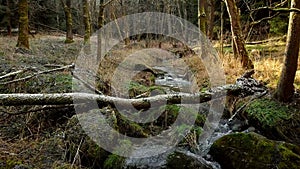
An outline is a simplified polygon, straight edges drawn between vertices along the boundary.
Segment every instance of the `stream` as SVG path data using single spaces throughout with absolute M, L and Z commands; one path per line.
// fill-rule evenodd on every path
M 203 168 L 216 169 L 221 169 L 220 165 L 216 162 L 213 161 L 208 153 L 210 147 L 213 143 L 215 141 L 221 137 L 228 134 L 232 132 L 226 120 L 221 120 L 217 128 L 211 136 L 205 143 L 198 144 L 198 149 L 197 153 L 189 151 L 187 148 L 176 147 L 161 154 L 155 156 L 145 157 L 149 151 L 156 152 L 161 152 L 162 147 L 158 146 L 149 145 L 145 144 L 143 147 L 139 147 L 134 153 L 134 157 L 142 156 L 146 158 L 127 158 L 126 161 L 125 168 L 148 168 L 153 169 L 162 168 L 166 168 L 168 154 L 169 155 L 174 152 L 179 152 L 192 159 L 203 164 Z M 166 60 L 166 63 L 163 63 L 163 66 L 157 66 L 152 68 L 165 72 L 162 75 L 157 77 L 155 81 L 155 84 L 164 88 L 167 93 L 179 93 L 177 92 L 191 93 L 192 83 L 187 80 L 186 73 L 183 69 L 175 69 L 173 65 L 168 65 Z M 209 110 L 209 104 L 205 103 L 196 106 L 201 109 L 198 111 L 201 113 L 205 113 L 205 111 Z

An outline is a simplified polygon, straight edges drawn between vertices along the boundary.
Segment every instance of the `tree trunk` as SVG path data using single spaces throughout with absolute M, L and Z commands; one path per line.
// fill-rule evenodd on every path
M 28 1 L 26 0 L 19 0 L 19 5 L 18 3 L 19 9 L 19 33 L 18 38 L 17 47 L 28 49 L 29 49 L 29 28 L 28 11 Z
M 280 101 L 285 102 L 291 101 L 292 98 L 294 93 L 294 87 L 293 85 L 297 68 L 298 56 L 299 52 L 300 38 L 300 14 L 296 12 L 291 12 L 290 14 L 289 21 L 289 25 L 287 38 L 287 42 L 285 52 L 285 59 L 281 74 L 274 97 Z M 291 3 L 291 7 L 294 8 L 300 9 L 300 2 L 297 0 L 292 0 Z
M 215 14 L 214 16 L 215 10 L 215 0 L 210 0 L 210 9 L 209 22 L 208 27 L 207 34 L 210 39 L 213 39 L 213 34 L 214 24 Z
M 91 20 L 89 8 L 89 4 L 88 0 L 83 0 L 83 16 L 85 31 L 84 39 L 84 43 L 86 44 L 90 42 L 91 30 Z
M 104 4 L 104 0 L 100 0 L 99 10 L 98 19 L 98 29 L 101 29 L 104 25 L 104 11 L 105 7 Z
M 6 0 L 6 5 L 7 5 L 6 9 L 7 21 L 7 32 L 9 36 L 13 35 L 11 33 L 12 26 L 11 25 L 11 15 L 10 4 L 10 0 Z
M 112 105 L 116 104 L 129 107 L 133 106 L 137 108 L 148 108 L 152 105 L 158 105 L 167 103 L 170 104 L 186 104 L 184 103 L 192 104 L 196 104 L 211 101 L 209 100 L 215 99 L 222 98 L 227 95 L 238 95 L 241 93 L 250 93 L 247 88 L 243 88 L 243 86 L 235 85 L 226 85 L 207 92 L 196 93 L 192 94 L 186 93 L 171 94 L 159 95 L 143 98 L 133 99 L 120 98 L 116 97 L 102 95 L 86 93 L 65 93 L 43 94 L 25 94 L 21 93 L 11 94 L 0 94 L 0 106 L 5 106 L 28 105 L 55 105 L 72 104 L 87 103 L 92 101 L 96 101 L 99 105 L 103 106 Z
M 206 3 L 207 5 L 207 0 L 198 0 L 198 24 L 201 31 L 206 35 L 207 33 L 207 16 L 205 8 L 207 6 Z
M 66 27 L 67 31 L 65 43 L 72 43 L 74 42 L 73 37 L 73 33 L 72 31 L 73 27 L 73 23 L 71 9 L 71 0 L 66 0 L 66 3 L 64 3 L 64 0 L 61 0 L 64 10 L 65 14 L 66 22 Z
M 248 55 L 247 51 L 245 47 L 245 44 L 242 33 L 240 21 L 240 16 L 235 0 L 225 0 L 225 1 L 229 15 L 231 24 L 232 37 L 233 43 L 233 48 L 234 54 L 236 58 L 241 58 L 241 61 L 243 68 L 248 69 L 252 69 L 255 67 L 254 66 Z

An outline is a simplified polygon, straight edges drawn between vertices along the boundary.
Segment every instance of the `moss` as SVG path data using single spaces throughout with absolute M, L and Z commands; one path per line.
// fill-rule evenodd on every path
M 10 169 L 15 167 L 16 166 L 22 165 L 22 162 L 18 160 L 10 159 L 6 161 L 6 165 L 4 169 Z
M 136 82 L 130 82 L 130 83 L 127 88 L 128 88 L 129 96 L 131 98 L 132 98 L 145 93 L 149 93 L 149 95 L 154 94 L 165 94 L 165 92 L 163 88 L 159 86 L 146 86 Z
M 144 128 L 137 123 L 131 121 L 127 119 L 119 113 L 116 113 L 117 119 L 117 124 L 119 132 L 120 132 L 129 136 L 136 137 L 141 137 L 143 138 L 148 137 L 149 134 L 147 132 Z
M 123 154 L 130 153 L 132 145 L 132 143 L 128 140 L 120 140 L 119 143 L 119 147 L 116 148 L 113 153 L 117 153 L 109 155 L 105 162 L 104 163 L 104 169 L 120 169 L 124 168 L 125 161 L 125 157 L 124 157 L 117 155 L 116 154 Z
M 269 140 L 262 136 L 255 133 L 238 133 L 225 136 L 215 142 L 210 149 L 210 153 L 214 158 L 217 161 L 221 164 L 222 168 L 239 168 L 250 169 L 257 168 L 255 169 L 266 168 L 277 168 L 281 169 L 290 168 L 297 168 L 300 164 L 300 157 L 297 151 L 299 148 L 298 146 L 286 143 Z
M 73 43 L 75 41 L 73 39 L 67 38 L 64 42 L 64 43 L 69 44 L 69 43 Z
M 125 158 L 114 154 L 110 155 L 109 155 L 107 159 L 104 163 L 104 169 L 122 169 L 125 162 Z
M 175 151 L 175 152 L 169 155 L 167 159 L 166 169 L 178 169 L 189 168 L 187 169 L 193 168 L 206 169 L 210 169 L 210 167 L 202 163 L 195 157 L 188 155 L 183 152 Z
M 290 115 L 295 111 L 283 104 L 281 104 L 276 101 L 269 99 L 258 99 L 249 105 L 245 112 L 247 112 L 249 117 L 257 120 L 264 126 L 266 126 L 273 127 L 277 125 L 281 122 L 285 120 L 289 120 L 292 116 Z

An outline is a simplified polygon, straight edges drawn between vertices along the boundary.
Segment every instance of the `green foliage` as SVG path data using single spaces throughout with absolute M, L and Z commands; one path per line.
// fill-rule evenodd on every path
M 273 100 L 269 99 L 260 99 L 255 101 L 249 105 L 246 111 L 250 117 L 256 119 L 264 126 L 268 126 L 273 127 L 277 125 L 283 120 L 287 120 L 291 118 L 291 113 L 292 115 L 293 110 L 285 105 L 279 103 Z
M 282 14 L 274 18 L 269 21 L 270 27 L 270 33 L 273 35 L 283 35 L 287 33 L 288 25 L 288 19 L 287 15 Z

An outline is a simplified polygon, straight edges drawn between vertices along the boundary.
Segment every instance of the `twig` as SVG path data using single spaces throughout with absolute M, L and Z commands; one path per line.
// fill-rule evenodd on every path
M 18 75 L 16 74 L 20 74 L 28 70 L 27 68 L 25 69 L 20 70 L 13 72 L 9 73 L 2 76 L 0 76 L 0 80 L 13 76 Z
M 93 91 L 95 91 L 96 94 L 100 94 L 103 95 L 103 93 L 87 82 L 81 79 L 81 78 L 74 74 L 72 74 L 74 78 L 78 79 L 81 83 L 82 83 L 89 89 Z
M 58 68 L 64 66 L 62 65 L 49 64 L 45 64 L 44 67 L 54 67 Z
M 72 169 L 75 163 L 77 158 L 80 160 L 80 158 L 78 158 L 79 154 L 79 151 L 81 146 L 84 139 L 85 138 L 81 138 L 81 140 L 78 147 L 75 155 L 71 166 Z
M 251 22 L 250 25 L 251 26 L 259 24 L 264 21 L 273 19 L 274 18 L 280 14 L 280 12 L 277 12 L 277 13 L 271 16 L 262 18 L 262 19 L 255 21 Z
M 281 40 L 287 37 L 285 36 L 282 37 L 269 39 L 264 40 L 260 41 L 246 42 L 247 45 L 254 45 L 266 43 L 273 41 L 276 41 Z
M 264 92 L 259 95 L 256 95 L 252 96 L 250 100 L 246 103 L 241 106 L 231 117 L 228 121 L 231 122 L 237 115 L 238 114 L 243 110 L 244 110 L 245 106 L 246 107 L 256 99 L 258 99 L 264 96 L 269 92 L 267 91 Z
M 27 76 L 23 78 L 16 79 L 11 81 L 0 83 L 0 85 L 5 85 L 14 83 L 22 81 L 25 81 L 30 79 L 36 76 L 41 74 L 45 74 L 57 71 L 59 71 L 67 69 L 74 68 L 75 66 L 75 64 L 71 64 L 73 65 L 69 65 L 54 69 L 43 71 L 38 72 L 31 75 Z
M 41 108 L 34 109 L 30 110 L 15 112 L 9 112 L 4 109 L 5 108 L 0 107 L 0 110 L 6 114 L 13 115 L 19 115 L 24 114 L 37 112 L 42 111 L 54 109 L 70 108 L 74 107 L 74 105 L 72 104 L 68 104 L 70 105 L 58 105 L 52 106 L 54 105 L 46 106 L 46 105 L 41 107 Z

